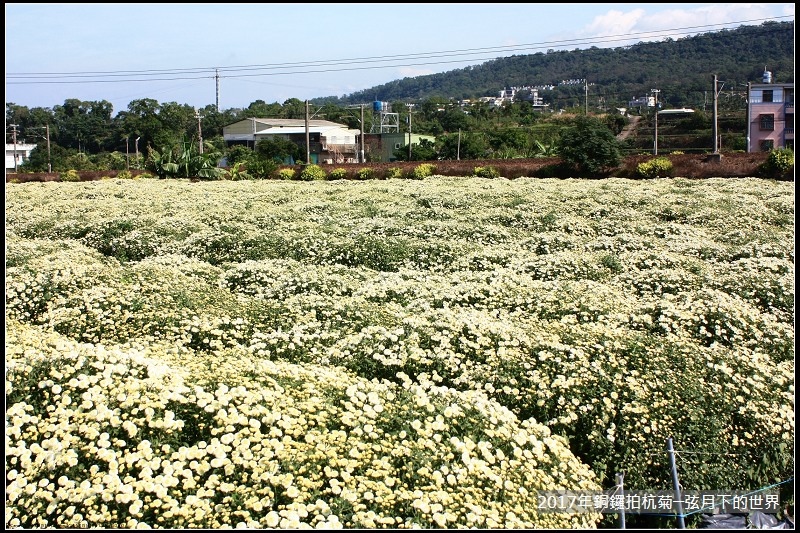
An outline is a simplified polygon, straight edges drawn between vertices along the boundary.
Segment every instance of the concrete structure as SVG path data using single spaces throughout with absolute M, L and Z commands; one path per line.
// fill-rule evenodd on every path
M 29 157 L 31 152 L 38 144 L 17 143 L 6 143 L 5 162 L 5 169 L 12 172 L 26 161 Z M 16 166 L 15 163 L 15 155 L 16 157 Z
M 762 83 L 748 83 L 748 107 L 747 152 L 761 152 L 781 148 L 789 148 L 794 150 L 794 83 L 772 83 L 772 73 L 765 70 Z
M 395 150 L 408 147 L 408 133 L 398 132 L 394 133 L 366 134 L 365 152 L 367 161 L 382 162 L 393 162 L 397 160 L 394 154 Z M 418 144 L 424 139 L 429 141 L 435 144 L 435 136 L 414 134 L 412 131 L 411 138 L 412 146 Z
M 228 147 L 239 144 L 254 148 L 257 141 L 278 137 L 295 143 L 306 150 L 306 135 L 308 134 L 310 157 L 309 163 L 319 164 L 326 163 L 357 163 L 360 149 L 360 130 L 350 129 L 344 125 L 324 120 L 309 120 L 307 130 L 305 119 L 248 118 L 223 127 L 223 137 Z

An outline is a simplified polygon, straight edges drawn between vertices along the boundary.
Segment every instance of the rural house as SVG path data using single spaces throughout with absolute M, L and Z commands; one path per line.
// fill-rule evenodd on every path
M 309 141 L 310 163 L 357 163 L 359 154 L 359 130 L 348 128 L 344 125 L 324 120 L 309 120 L 306 127 L 306 119 L 248 118 L 223 127 L 223 137 L 228 147 L 239 144 L 254 148 L 257 141 L 279 137 L 293 142 L 305 149 L 307 136 Z
M 794 83 L 773 83 L 771 72 L 765 70 L 763 76 L 762 83 L 748 83 L 747 152 L 761 152 L 781 148 L 788 148 L 794 150 Z

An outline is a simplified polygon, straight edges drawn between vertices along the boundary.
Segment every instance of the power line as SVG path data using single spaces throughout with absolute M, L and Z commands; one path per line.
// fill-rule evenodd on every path
M 478 56 L 527 50 L 550 48 L 557 46 L 592 45 L 646 38 L 669 37 L 722 30 L 731 25 L 771 21 L 792 17 L 785 16 L 768 19 L 755 19 L 621 35 L 613 35 L 589 38 L 532 43 L 512 46 L 462 49 L 423 53 L 287 63 L 276 63 L 253 65 L 239 65 L 224 67 L 204 67 L 134 71 L 130 70 L 106 71 L 6 73 L 7 84 L 64 84 L 87 83 L 119 83 L 165 81 L 218 78 L 237 78 L 347 71 L 381 68 L 390 68 L 455 63 L 491 58 Z M 439 60 L 430 62 L 395 63 L 401 61 L 424 59 L 441 59 L 461 56 L 458 60 Z M 254 71 L 258 73 L 243 73 Z

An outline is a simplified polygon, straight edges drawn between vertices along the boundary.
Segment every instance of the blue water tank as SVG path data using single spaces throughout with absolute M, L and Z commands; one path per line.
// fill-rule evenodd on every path
M 375 112 L 381 112 L 383 109 L 383 102 L 379 101 L 374 101 L 373 106 Z

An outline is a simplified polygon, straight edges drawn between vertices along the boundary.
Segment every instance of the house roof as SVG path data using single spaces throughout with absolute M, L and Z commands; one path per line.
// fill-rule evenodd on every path
M 228 138 L 233 137 L 285 134 L 298 134 L 307 132 L 305 119 L 258 118 L 247 118 L 228 125 L 223 128 L 223 134 Z M 318 133 L 334 132 L 334 134 L 342 134 L 359 135 L 360 131 L 356 129 L 351 129 L 346 125 L 324 120 L 308 120 L 308 131 Z M 250 124 L 245 128 L 248 132 L 241 131 L 244 124 Z M 231 130 L 240 130 L 236 133 L 231 133 Z
M 279 126 L 260 130 L 255 132 L 255 135 L 291 134 L 304 134 L 306 131 L 305 126 L 293 126 L 283 127 Z M 340 125 L 323 127 L 309 125 L 309 131 L 324 133 L 332 130 L 341 131 L 343 130 L 355 132 L 357 134 L 359 130 L 348 130 L 344 127 Z
M 292 127 L 292 126 L 305 128 L 305 118 L 295 119 L 273 118 L 262 118 L 252 117 L 235 122 L 235 124 L 242 122 L 252 122 L 271 127 Z M 336 123 L 331 121 L 311 119 L 308 122 L 310 127 L 330 127 L 347 128 L 347 126 L 342 124 Z
M 696 112 L 692 109 L 686 108 L 679 108 L 677 109 L 670 109 L 658 111 L 658 115 L 685 115 L 690 114 Z

